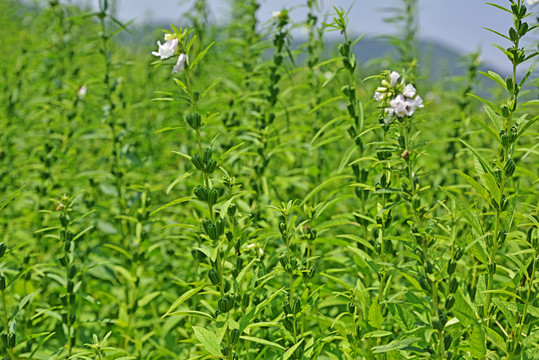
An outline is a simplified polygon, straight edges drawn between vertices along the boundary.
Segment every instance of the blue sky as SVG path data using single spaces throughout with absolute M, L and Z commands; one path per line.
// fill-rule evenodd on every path
M 484 60 L 502 70 L 508 71 L 510 67 L 509 62 L 502 53 L 491 45 L 494 41 L 506 47 L 510 44 L 482 27 L 488 27 L 505 34 L 511 25 L 511 15 L 487 4 L 482 0 L 419 0 L 419 37 L 441 43 L 463 53 L 468 53 L 480 50 Z M 322 13 L 331 13 L 334 6 L 346 8 L 352 7 L 349 17 L 349 27 L 356 36 L 366 33 L 372 36 L 394 34 L 396 30 L 394 26 L 384 23 L 383 19 L 389 15 L 382 9 L 401 5 L 401 0 L 319 0 Z M 195 0 L 108 0 L 116 3 L 117 16 L 124 21 L 134 19 L 138 22 L 153 21 L 164 23 L 178 23 L 183 18 L 183 14 L 192 6 Z M 306 18 L 306 0 L 260 0 L 261 6 L 258 12 L 259 18 L 263 22 L 271 17 L 272 11 L 280 10 L 284 8 L 291 9 L 291 17 L 299 22 Z M 208 0 L 214 19 L 220 22 L 226 22 L 229 6 L 229 0 Z M 70 2 L 97 6 L 99 0 L 72 0 Z M 488 0 L 493 3 L 508 6 L 509 0 Z M 528 39 L 536 42 L 539 38 L 537 30 Z M 535 5 L 531 10 L 539 13 L 539 5 Z

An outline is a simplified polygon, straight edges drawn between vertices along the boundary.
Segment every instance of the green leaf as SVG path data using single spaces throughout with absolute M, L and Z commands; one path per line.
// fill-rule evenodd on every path
M 517 137 L 517 139 L 523 135 L 526 130 L 538 120 L 539 120 L 539 116 L 537 116 L 527 122 L 518 132 Z
M 488 134 L 492 136 L 492 138 L 496 140 L 497 142 L 501 144 L 501 141 L 499 136 L 497 132 L 496 134 L 496 131 L 486 124 L 481 120 L 478 119 L 473 116 L 470 116 L 470 119 L 485 130 Z
M 221 353 L 220 346 L 220 341 L 217 336 L 217 335 L 201 327 L 197 326 L 193 326 L 195 336 L 210 354 L 219 358 L 223 358 L 223 354 Z
M 481 74 L 489 78 L 497 83 L 501 86 L 506 90 L 507 90 L 507 85 L 506 83 L 500 75 L 492 71 L 488 71 L 488 73 L 482 72 L 484 71 L 479 71 Z M 494 30 L 486 29 L 492 31 Z
M 337 176 L 331 177 L 327 179 L 316 187 L 310 192 L 305 196 L 301 204 L 301 206 L 305 205 L 310 198 L 311 198 L 324 188 L 334 182 L 349 178 L 353 178 L 352 177 L 351 175 L 339 175 Z
M 470 354 L 475 357 L 481 359 L 486 355 L 486 339 L 485 332 L 482 326 L 478 325 L 474 325 L 472 333 L 470 339 Z
M 286 351 L 283 356 L 283 360 L 286 360 L 290 358 L 295 351 L 301 344 L 304 340 L 305 339 L 301 339 L 300 341 Z
M 258 338 L 249 336 L 240 336 L 240 339 L 253 342 L 264 345 L 272 347 L 282 351 L 286 350 L 285 349 L 284 347 L 276 343 L 266 340 L 262 338 Z
M 457 169 L 454 171 L 458 174 L 480 194 L 484 199 L 489 200 L 489 194 L 487 190 L 482 186 L 478 183 L 470 176 Z
M 403 349 L 407 347 L 415 342 L 419 341 L 421 339 L 414 337 L 407 337 L 402 339 L 394 341 L 386 345 L 376 346 L 372 348 L 374 354 L 375 353 L 383 353 L 395 350 Z
M 490 166 L 486 160 L 481 156 L 477 150 L 467 143 L 465 141 L 461 140 L 460 139 L 461 143 L 463 143 L 479 160 L 484 169 L 492 175 L 494 176 L 493 172 Z
M 214 44 L 216 42 L 212 42 L 201 52 L 198 54 L 193 62 L 189 64 L 189 69 L 194 69 L 198 63 L 199 62 L 204 58 L 206 54 L 209 50 Z
M 201 290 L 205 285 L 202 285 L 195 288 L 189 290 L 183 294 L 171 305 L 167 311 L 162 317 L 163 318 L 169 316 L 171 312 L 175 310 L 177 307 Z
M 500 110 L 492 103 L 491 102 L 476 95 L 468 93 L 467 95 L 471 96 L 479 100 L 485 104 L 489 108 L 495 112 L 500 114 Z M 487 109 L 486 106 L 485 109 Z
M 504 301 L 500 299 L 494 297 L 493 296 L 492 301 L 496 306 L 503 314 L 511 326 L 512 327 L 514 327 L 516 323 L 514 317 L 512 313 L 509 309 Z
M 380 329 L 383 323 L 384 318 L 381 312 L 380 306 L 378 303 L 378 301 L 374 301 L 370 307 L 369 309 L 368 318 L 368 324 L 375 328 Z
M 455 316 L 464 327 L 468 327 L 470 325 L 475 322 L 476 318 L 475 314 L 471 306 L 465 298 L 460 289 L 455 293 L 455 303 L 453 309 Z
M 412 330 L 416 321 L 416 320 L 410 308 L 394 303 L 388 303 L 388 308 L 391 314 L 399 327 L 405 332 Z
M 189 201 L 193 199 L 192 197 L 185 197 L 177 199 L 176 199 L 164 205 L 150 213 L 150 216 L 152 216 L 161 211 L 169 207 L 182 203 Z
M 190 310 L 185 310 L 183 311 L 177 311 L 169 313 L 168 316 L 192 316 L 206 319 L 212 321 L 215 319 L 209 314 L 200 311 Z
M 490 194 L 494 199 L 498 205 L 501 205 L 501 195 L 502 195 L 499 187 L 493 175 L 489 173 L 483 173 L 485 174 L 481 174 L 480 178 L 483 185 L 488 190 Z
M 454 201 L 458 208 L 463 214 L 466 220 L 472 227 L 476 232 L 479 236 L 483 234 L 483 230 L 480 223 L 478 216 L 465 207 L 463 203 L 452 194 L 448 191 L 441 187 L 440 188 L 443 192 Z
M 497 114 L 497 110 L 494 110 L 489 107 L 485 106 L 484 107 L 485 111 L 492 122 L 495 128 L 498 133 L 497 135 L 503 130 L 503 126 L 502 124 L 501 117 Z
M 13 199 L 22 189 L 23 187 L 19 188 L 19 189 L 9 196 L 9 198 L 4 201 L 0 204 L 0 211 L 6 207 Z

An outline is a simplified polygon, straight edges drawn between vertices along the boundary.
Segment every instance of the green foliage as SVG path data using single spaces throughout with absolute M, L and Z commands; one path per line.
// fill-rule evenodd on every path
M 231 23 L 220 29 L 211 27 L 206 0 L 196 0 L 187 18 L 191 23 L 145 34 L 148 44 L 162 41 L 156 58 L 154 46 L 141 48 L 129 39 L 134 30 L 111 15 L 108 1 L 99 1 L 99 11 L 90 13 L 55 0 L 38 9 L 8 1 L 0 3 L 0 44 L 6 55 L 0 65 L 0 186 L 3 195 L 0 201 L 0 356 L 9 359 L 347 359 L 533 359 L 539 357 L 539 209 L 537 103 L 533 64 L 526 72 L 516 71 L 537 59 L 535 47 L 521 45 L 537 27 L 522 0 L 494 6 L 513 17 L 509 32 L 493 29 L 509 47 L 497 45 L 514 67 L 512 75 L 478 72 L 479 53 L 466 57 L 467 75 L 432 84 L 416 56 L 416 1 L 403 0 L 404 8 L 394 9 L 389 22 L 403 24 L 406 31 L 392 40 L 402 56 L 387 69 L 357 63 L 353 47 L 363 39 L 350 37 L 346 10 L 336 8 L 323 15 L 315 0 L 306 0 L 307 16 L 304 23 L 293 23 L 287 8 L 262 25 L 257 22 L 257 0 L 231 0 Z M 291 29 L 299 25 L 307 27 L 307 42 L 295 47 Z M 326 33 L 334 31 L 341 37 L 336 50 L 324 49 Z M 477 74 L 487 77 L 494 87 L 480 93 L 477 88 Z

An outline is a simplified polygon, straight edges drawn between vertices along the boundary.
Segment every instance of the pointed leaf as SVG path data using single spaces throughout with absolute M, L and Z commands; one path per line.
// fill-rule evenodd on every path
M 220 341 L 216 334 L 198 326 L 193 326 L 195 336 L 210 354 L 219 358 L 223 358 L 223 354 L 221 353 L 220 346 Z

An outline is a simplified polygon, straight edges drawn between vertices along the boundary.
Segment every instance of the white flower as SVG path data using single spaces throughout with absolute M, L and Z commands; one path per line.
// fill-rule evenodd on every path
M 164 36 L 165 41 L 170 41 L 174 39 L 175 37 L 175 35 L 174 34 L 170 34 L 166 33 Z
M 178 46 L 178 39 L 176 38 L 165 42 L 165 44 L 161 44 L 161 42 L 157 40 L 158 50 L 158 52 L 154 51 L 153 50 L 152 55 L 157 56 L 159 56 L 161 60 L 171 58 L 169 57 L 173 56 Z
M 282 15 L 281 11 L 272 11 L 272 16 L 273 18 L 277 18 L 281 17 L 281 13 Z
M 176 65 L 173 68 L 172 72 L 173 74 L 183 70 L 186 62 L 187 58 L 186 54 L 182 53 L 178 58 Z
M 419 108 L 423 108 L 424 107 L 422 98 L 418 95 L 417 95 L 413 101 L 414 101 L 414 103 L 415 107 Z
M 390 83 L 393 88 L 395 86 L 397 81 L 400 76 L 400 74 L 394 71 L 390 74 Z
M 526 1 L 529 6 L 531 6 L 535 4 L 539 3 L 539 0 L 528 0 Z
M 377 90 L 374 95 L 374 99 L 380 102 L 382 99 L 382 93 L 379 93 Z
M 86 85 L 84 85 L 79 89 L 78 94 L 79 99 L 83 99 L 87 93 L 87 89 Z
M 409 98 L 413 98 L 415 96 L 416 92 L 416 90 L 414 86 L 410 84 L 407 84 L 404 88 L 403 92 L 402 93 L 405 97 Z

